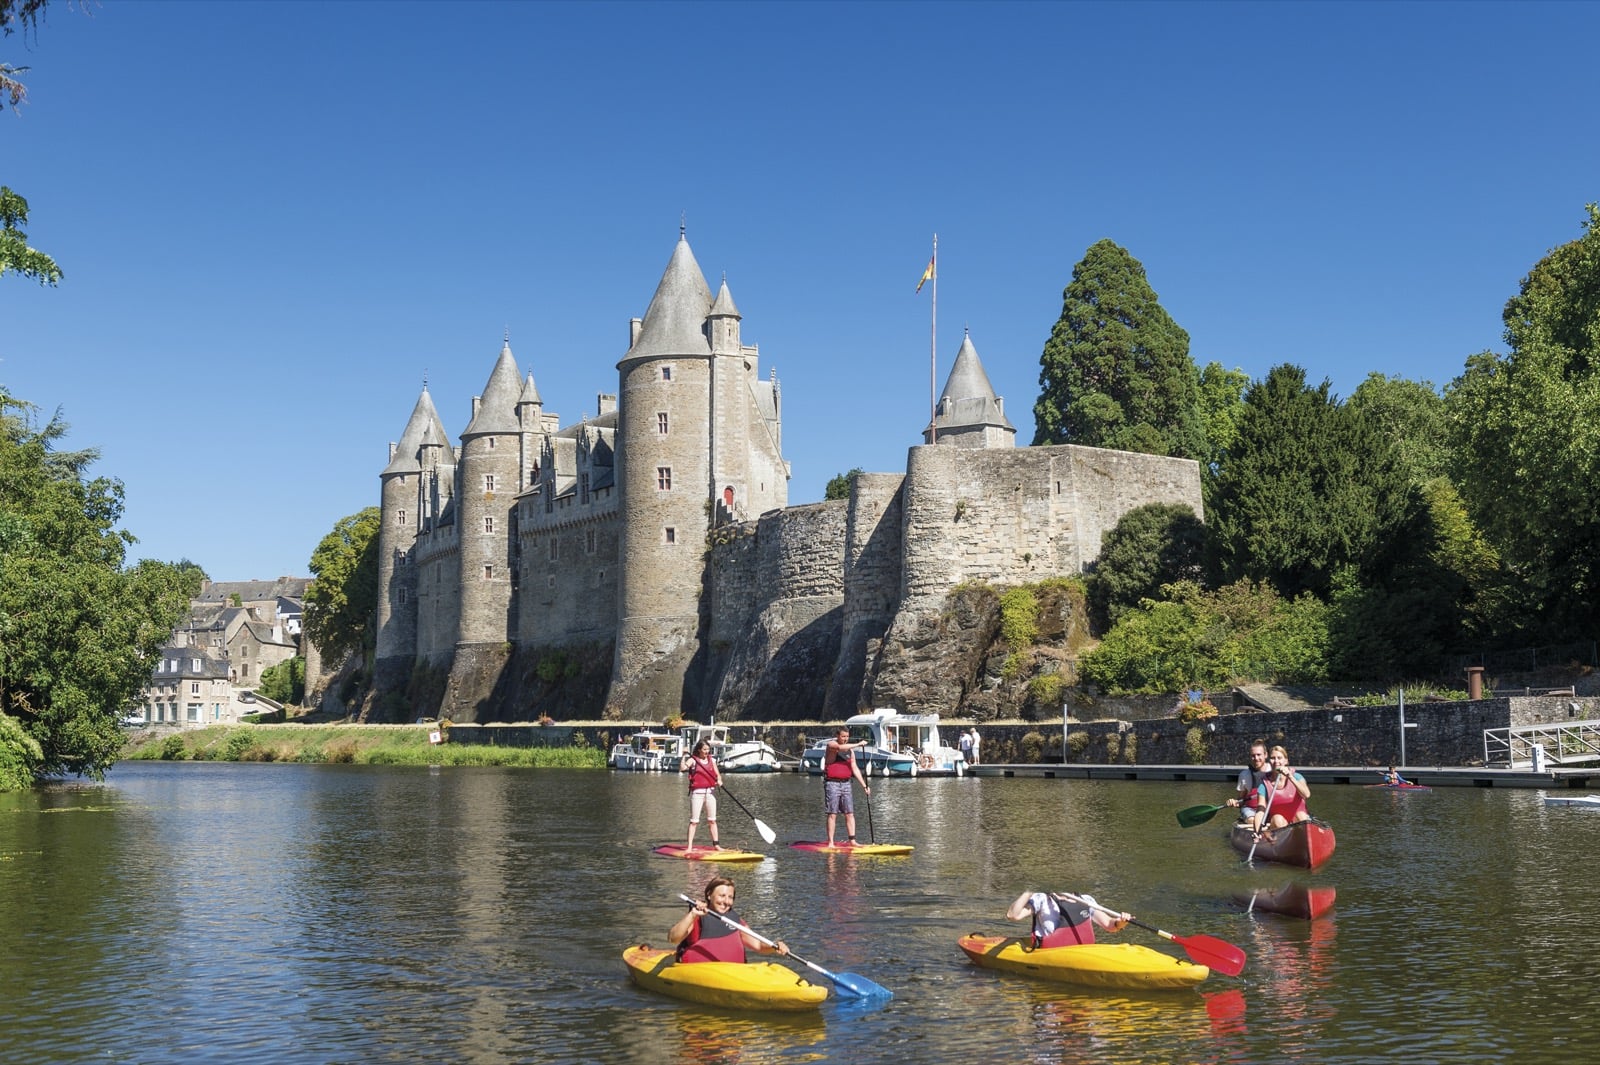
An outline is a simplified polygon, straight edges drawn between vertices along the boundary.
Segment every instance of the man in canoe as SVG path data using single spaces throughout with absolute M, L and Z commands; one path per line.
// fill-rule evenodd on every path
M 733 909 L 736 889 L 732 880 L 719 876 L 711 879 L 705 886 L 702 901 L 696 902 L 690 910 L 671 927 L 668 934 L 669 941 L 677 945 L 678 961 L 686 963 L 716 961 L 742 963 L 747 961 L 746 950 L 764 953 L 790 954 L 786 944 L 779 939 L 773 947 L 747 934 L 728 921 L 746 924 Z
M 699 819 L 703 808 L 706 815 L 712 849 L 720 852 L 717 812 L 716 789 L 722 785 L 721 775 L 707 740 L 701 739 L 695 746 L 689 758 L 684 761 L 680 769 L 689 773 L 690 814 L 686 852 L 692 852 Z
M 860 782 L 866 794 L 870 795 L 870 787 L 863 777 L 852 752 L 857 747 L 865 746 L 868 741 L 849 742 L 849 728 L 841 726 L 826 747 L 824 757 L 824 784 L 827 842 L 829 847 L 835 846 L 836 819 L 841 812 L 845 815 L 849 846 L 856 845 L 856 826 L 853 805 L 852 777 Z
M 1131 919 L 1128 913 L 1115 914 L 1100 908 L 1092 896 L 1058 892 L 1024 892 L 1007 908 L 1006 917 L 1014 922 L 1032 917 L 1032 946 L 1046 948 L 1090 944 L 1095 941 L 1093 928 L 1096 924 L 1110 932 L 1120 932 Z
M 1249 749 L 1249 764 L 1239 774 L 1236 785 L 1237 796 L 1227 801 L 1225 805 L 1240 808 L 1240 821 L 1253 821 L 1256 811 L 1257 790 L 1270 774 L 1267 746 L 1263 740 L 1254 740 Z
M 1266 828 L 1282 828 L 1293 822 L 1310 820 L 1305 800 L 1310 796 L 1310 788 L 1304 777 L 1290 767 L 1290 760 L 1285 748 L 1281 746 L 1273 746 L 1270 751 L 1271 773 L 1258 791 L 1257 808 L 1252 824 L 1253 829 L 1258 835 Z

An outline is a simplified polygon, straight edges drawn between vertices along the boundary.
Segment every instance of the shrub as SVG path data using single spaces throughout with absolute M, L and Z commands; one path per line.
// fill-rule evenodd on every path
M 1202 699 L 1197 702 L 1184 701 L 1176 708 L 1175 715 L 1182 724 L 1190 725 L 1216 717 L 1220 711 L 1208 700 Z
M 1130 730 L 1124 738 L 1122 757 L 1126 764 L 1133 765 L 1137 763 L 1138 735 Z
M 1209 748 L 1205 730 L 1197 726 L 1188 729 L 1185 735 L 1185 750 L 1188 761 L 1192 764 L 1206 764 L 1209 760 Z
M 246 754 L 254 744 L 254 737 L 246 731 L 234 731 L 228 737 L 224 746 L 224 756 L 225 760 L 238 762 L 245 759 Z
M 161 760 L 185 760 L 187 756 L 184 737 L 180 734 L 168 735 L 161 745 Z
M 1026 586 L 1009 589 L 1000 595 L 1001 636 L 1014 652 L 1030 647 L 1037 639 L 1038 629 L 1038 601 L 1033 588 Z
M 1069 732 L 1066 739 L 1068 751 L 1075 760 L 1081 760 L 1082 756 L 1089 745 L 1090 737 L 1088 733 L 1082 730 Z
M 1045 744 L 1045 737 L 1037 731 L 1030 731 L 1021 738 L 1021 744 L 1022 762 L 1037 763 L 1042 761 L 1042 756 Z

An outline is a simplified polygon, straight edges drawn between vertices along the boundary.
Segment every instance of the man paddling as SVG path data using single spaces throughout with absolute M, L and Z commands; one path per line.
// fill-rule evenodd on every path
M 852 753 L 854 749 L 866 745 L 867 741 L 849 742 L 849 728 L 841 726 L 825 749 L 824 762 L 825 809 L 828 847 L 835 846 L 836 819 L 839 813 L 845 814 L 849 846 L 857 846 L 855 817 L 853 807 L 852 777 L 860 782 L 866 794 L 870 795 L 870 787 L 866 782 Z
M 1263 740 L 1258 739 L 1251 744 L 1249 751 L 1249 765 L 1241 771 L 1237 780 L 1236 797 L 1227 801 L 1227 807 L 1240 807 L 1240 822 L 1253 821 L 1256 811 L 1258 789 L 1271 773 L 1267 748 Z
M 1058 892 L 1037 892 L 1023 891 L 1008 909 L 1005 917 L 1014 921 L 1032 918 L 1033 926 L 1032 942 L 1035 947 L 1054 947 L 1090 944 L 1095 943 L 1094 928 L 1095 924 L 1111 932 L 1121 931 L 1131 921 L 1128 913 L 1114 913 L 1099 907 L 1093 896 Z

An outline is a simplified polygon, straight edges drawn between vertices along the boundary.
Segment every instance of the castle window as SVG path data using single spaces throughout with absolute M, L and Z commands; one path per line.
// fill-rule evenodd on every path
M 585 545 L 586 553 L 593 555 L 596 550 L 596 531 L 592 530 L 586 530 L 585 537 Z
M 490 436 L 487 438 L 488 444 L 488 448 L 492 450 L 496 448 L 496 439 L 494 436 Z
M 487 493 L 495 491 L 495 475 L 491 473 L 484 475 L 484 489 Z
M 676 544 L 676 532 L 675 527 L 666 527 L 664 530 L 664 543 L 669 544 Z
M 590 487 L 590 477 L 588 473 L 584 473 L 580 475 L 580 502 L 586 504 L 589 502 Z
M 672 472 L 670 467 L 658 467 L 657 471 L 658 481 L 658 490 L 670 490 L 672 486 L 671 482 Z
M 668 381 L 672 380 L 672 374 L 673 368 L 670 364 L 661 366 L 661 379 L 664 381 Z
M 494 576 L 494 567 L 489 564 L 485 564 L 483 568 L 483 580 L 492 580 Z
M 556 561 L 559 557 L 559 541 L 554 535 L 549 539 L 548 550 L 547 558 L 551 561 Z
M 407 512 L 403 509 L 399 509 L 397 519 L 399 525 L 402 526 L 406 525 L 407 517 Z
M 403 605 L 407 602 L 407 589 L 403 587 L 398 589 L 398 602 Z
M 408 553 L 404 551 L 398 552 L 396 566 L 405 566 L 409 564 L 409 558 Z
M 669 420 L 667 412 L 657 412 L 658 435 L 667 435 L 669 430 Z
M 485 516 L 483 520 L 483 531 L 487 534 L 493 534 L 495 530 L 494 525 L 494 518 L 491 516 Z

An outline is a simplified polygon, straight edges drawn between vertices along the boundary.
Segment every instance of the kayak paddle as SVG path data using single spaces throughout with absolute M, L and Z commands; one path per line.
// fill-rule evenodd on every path
M 764 821 L 755 817 L 733 793 L 727 789 L 726 782 L 721 785 L 723 791 L 745 814 L 751 818 L 759 835 L 769 845 L 775 842 L 776 834 Z
M 1266 783 L 1266 801 L 1263 807 L 1262 824 L 1261 829 L 1255 832 L 1253 842 L 1245 861 L 1246 866 L 1251 863 L 1263 832 L 1267 830 L 1270 820 L 1270 814 L 1274 790 L 1270 780 Z
M 787 956 L 801 963 L 834 983 L 842 995 L 862 999 L 887 999 L 892 997 L 892 992 L 870 980 L 855 974 L 847 973 L 834 973 L 790 951 Z M 741 923 L 732 920 L 725 915 L 719 914 L 719 919 L 769 946 L 777 946 L 775 942 Z M 680 893 L 680 899 L 692 906 L 697 905 L 694 899 Z
M 1177 944 L 1185 950 L 1191 960 L 1229 976 L 1240 975 L 1247 959 L 1243 950 L 1225 941 L 1207 935 L 1179 936 L 1130 917 L 1128 923 L 1141 927 Z M 1121 913 L 1073 895 L 1095 909 L 1120 918 Z
M 1177 820 L 1181 827 L 1186 828 L 1193 827 L 1211 820 L 1218 812 L 1228 807 L 1226 803 L 1217 805 L 1199 805 L 1183 809 L 1176 813 Z

